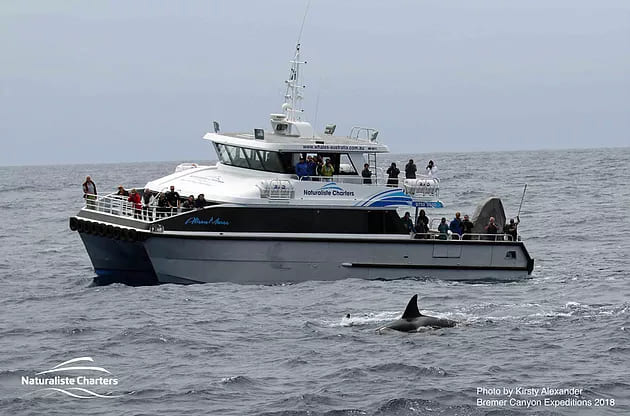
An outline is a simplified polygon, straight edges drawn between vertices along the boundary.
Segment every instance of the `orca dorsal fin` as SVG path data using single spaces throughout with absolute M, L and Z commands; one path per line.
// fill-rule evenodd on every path
M 411 319 L 416 318 L 422 316 L 418 309 L 417 302 L 417 294 L 412 297 L 407 306 L 403 314 L 401 319 Z

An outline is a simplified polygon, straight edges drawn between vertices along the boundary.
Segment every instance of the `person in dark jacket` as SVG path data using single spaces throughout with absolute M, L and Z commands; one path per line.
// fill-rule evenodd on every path
M 445 240 L 448 238 L 449 225 L 446 222 L 446 218 L 442 217 L 441 221 L 438 227 L 439 234 L 438 239 Z
M 391 163 L 390 167 L 388 168 L 386 172 L 388 175 L 387 186 L 390 187 L 397 187 L 398 185 L 398 175 L 400 174 L 400 170 L 397 168 L 395 163 Z
M 406 164 L 405 169 L 405 175 L 406 179 L 414 179 L 416 178 L 416 174 L 417 168 L 413 160 L 414 159 L 410 159 L 408 163 Z
M 168 211 L 168 204 L 165 193 L 160 193 L 158 197 L 157 210 L 156 216 L 159 218 L 162 217 L 166 216 L 166 212 Z
M 453 237 L 458 238 L 461 236 L 462 232 L 462 224 L 460 216 L 461 216 L 460 212 L 456 212 L 455 217 L 451 222 L 449 228 L 453 234 Z M 457 235 L 457 237 L 454 236 Z
M 463 239 L 466 240 L 470 240 L 472 236 L 466 234 L 471 234 L 474 227 L 474 225 L 472 221 L 471 222 L 468 215 L 464 215 L 464 219 L 461 224 L 463 235 L 464 233 Z
M 496 240 L 496 236 L 498 229 L 498 228 L 495 223 L 495 218 L 490 216 L 489 223 L 485 228 L 486 234 L 488 234 L 492 235 L 491 237 L 487 237 L 488 240 Z
M 510 219 L 510 223 L 505 225 L 504 228 L 504 233 L 509 235 L 511 236 L 513 241 L 517 241 L 517 235 L 518 237 L 517 228 L 520 221 L 519 217 L 517 215 L 517 220 L 515 223 L 514 219 Z
M 426 215 L 425 211 L 422 209 L 420 211 L 416 221 L 416 232 L 420 234 L 425 234 L 429 233 L 429 219 Z M 417 238 L 425 238 L 428 236 L 424 235 L 419 237 Z
M 372 182 L 371 178 L 372 174 L 372 173 L 369 169 L 369 164 L 365 163 L 364 165 L 364 169 L 363 169 L 361 174 L 363 178 L 363 184 L 371 184 Z
M 195 202 L 195 208 L 200 209 L 204 208 L 207 203 L 207 202 L 205 199 L 205 195 L 203 194 L 199 194 L 198 197 Z
M 189 197 L 183 202 L 182 207 L 183 209 L 187 210 L 191 210 L 195 208 L 195 200 L 194 195 L 189 195 Z
M 150 206 L 153 201 L 153 195 L 150 189 L 149 190 L 148 188 L 143 190 L 142 200 L 143 202 L 143 218 L 147 221 L 152 221 L 152 211 Z
M 409 233 L 414 232 L 415 232 L 415 230 L 412 219 L 411 219 L 409 211 L 408 213 L 407 211 L 402 219 Z
M 169 191 L 165 193 L 167 203 L 169 208 L 171 208 L 171 215 L 175 213 L 178 208 L 179 210 L 180 204 L 180 197 L 179 193 L 175 191 L 175 188 L 172 184 Z
M 117 191 L 116 195 L 127 197 L 129 196 L 129 192 L 127 190 L 123 189 L 125 188 L 121 185 L 118 186 L 118 193 Z

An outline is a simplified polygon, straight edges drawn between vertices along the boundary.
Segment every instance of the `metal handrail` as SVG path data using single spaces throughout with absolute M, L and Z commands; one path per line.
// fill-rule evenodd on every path
M 194 210 L 195 209 L 159 207 L 157 204 L 158 198 L 154 198 L 152 202 L 148 205 L 142 204 L 142 209 L 137 210 L 134 203 L 127 200 L 128 197 L 112 193 L 104 196 L 88 194 L 86 196 L 86 203 L 83 208 L 87 210 L 91 210 L 121 217 L 134 217 L 139 220 L 146 222 L 152 222 L 158 219 L 168 218 L 186 212 Z

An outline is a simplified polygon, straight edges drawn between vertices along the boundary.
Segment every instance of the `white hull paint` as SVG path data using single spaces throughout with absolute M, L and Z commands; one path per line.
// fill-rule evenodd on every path
M 337 280 L 349 278 L 376 279 L 433 278 L 463 281 L 493 280 L 498 281 L 513 281 L 528 278 L 528 256 L 522 243 L 463 241 L 412 240 L 408 239 L 371 240 L 364 238 L 331 239 L 321 238 L 289 238 L 281 239 L 265 237 L 253 238 L 224 236 L 214 238 L 189 238 L 155 236 L 144 242 L 159 283 L 194 283 L 231 282 L 243 284 L 266 284 L 295 283 L 312 280 Z

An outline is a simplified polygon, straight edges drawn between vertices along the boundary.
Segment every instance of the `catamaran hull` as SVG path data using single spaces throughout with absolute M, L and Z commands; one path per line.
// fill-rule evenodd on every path
M 85 246 L 95 271 L 94 284 L 103 285 L 114 283 L 122 283 L 135 286 L 157 284 L 158 282 L 150 260 L 147 254 L 143 243 L 138 241 L 128 241 L 80 232 L 79 234 Z
M 222 237 L 210 238 L 206 237 L 186 238 L 170 236 L 153 236 L 144 242 L 148 254 L 159 283 L 197 283 L 230 282 L 242 284 L 273 284 L 314 280 L 337 280 L 349 278 L 376 279 L 431 278 L 466 281 L 513 281 L 527 278 L 533 267 L 533 262 L 521 242 L 481 242 L 421 240 L 373 241 L 363 238 L 333 239 L 324 238 Z

